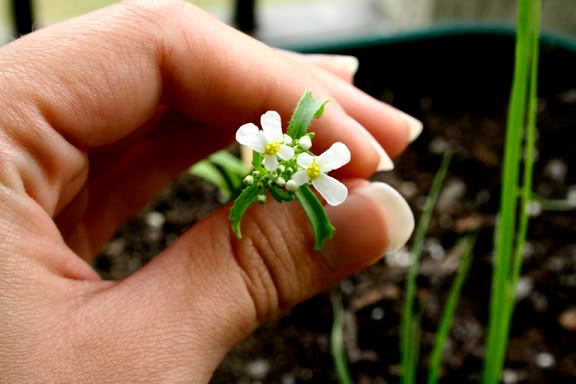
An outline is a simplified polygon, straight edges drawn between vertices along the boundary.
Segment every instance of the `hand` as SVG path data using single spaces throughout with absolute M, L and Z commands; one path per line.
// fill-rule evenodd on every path
M 342 59 L 325 56 L 304 56 L 276 51 L 228 27 L 194 7 L 179 1 L 129 1 L 31 34 L 0 49 L 0 96 L 3 106 L 0 118 L 0 376 L 5 383 L 205 383 L 228 350 L 263 322 L 348 275 L 378 260 L 388 250 L 401 246 L 412 232 L 413 218 L 403 199 L 387 186 L 361 181 L 388 161 L 381 148 L 367 138 L 366 128 L 390 155 L 398 155 L 417 132 L 402 113 L 367 96 L 349 84 L 352 75 Z M 244 239 L 238 242 L 230 232 L 224 208 L 198 224 L 138 272 L 121 282 L 102 281 L 88 263 L 126 219 L 134 215 L 172 179 L 191 164 L 232 142 L 235 130 L 244 122 L 257 122 L 261 113 L 276 109 L 286 120 L 305 89 L 311 89 L 316 98 L 330 98 L 324 117 L 314 123 L 316 149 L 320 152 L 336 141 L 343 141 L 352 151 L 352 162 L 339 174 L 353 190 L 345 204 L 327 210 L 337 233 L 321 253 L 314 253 L 310 229 L 300 208 L 293 204 L 268 204 L 253 208 L 243 222 Z

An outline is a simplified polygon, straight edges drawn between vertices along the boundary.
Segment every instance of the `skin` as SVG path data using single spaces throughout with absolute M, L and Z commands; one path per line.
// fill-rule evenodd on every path
M 381 258 L 388 243 L 384 213 L 372 200 L 354 192 L 377 167 L 377 154 L 350 123 L 352 117 L 364 125 L 392 156 L 401 152 L 408 142 L 408 127 L 396 110 L 369 97 L 350 84 L 352 75 L 333 65 L 329 56 L 309 58 L 275 50 L 222 24 L 195 7 L 180 1 L 128 1 L 26 36 L 0 49 L 0 96 L 3 106 L 0 116 L 0 375 L 8 383 L 206 383 L 228 350 L 263 323 L 350 274 Z M 324 117 L 314 123 L 316 151 L 320 152 L 340 140 L 352 150 L 352 161 L 338 174 L 353 190 L 344 205 L 327 208 L 337 233 L 321 253 L 314 253 L 310 230 L 302 211 L 294 204 L 268 204 L 252 209 L 243 222 L 244 240 L 238 241 L 232 236 L 227 219 L 228 208 L 216 212 L 187 232 L 140 271 L 122 281 L 102 281 L 89 264 L 119 226 L 142 209 L 172 178 L 206 155 L 232 143 L 236 128 L 246 122 L 257 122 L 265 110 L 276 110 L 286 119 L 305 89 L 311 89 L 316 98 L 330 98 Z M 358 232 L 357 222 L 371 223 Z

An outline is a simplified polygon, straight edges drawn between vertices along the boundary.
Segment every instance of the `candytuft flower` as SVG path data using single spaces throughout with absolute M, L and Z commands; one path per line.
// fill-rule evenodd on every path
M 319 156 L 314 156 L 308 153 L 301 153 L 297 159 L 297 165 L 302 168 L 293 175 L 292 180 L 298 187 L 307 183 L 311 183 L 315 188 L 330 205 L 335 206 L 340 204 L 346 199 L 348 192 L 346 186 L 339 181 L 327 175 L 327 173 L 343 166 L 349 162 L 351 157 L 350 151 L 345 144 L 338 142 L 332 145 L 329 149 Z
M 264 159 L 263 164 L 266 169 L 271 172 L 277 169 L 279 164 L 278 157 L 282 160 L 289 160 L 293 158 L 294 154 L 294 149 L 286 144 L 290 144 L 287 140 L 288 136 L 283 135 L 280 115 L 274 111 L 268 111 L 261 116 L 261 121 L 262 131 L 253 123 L 243 124 L 236 132 L 236 140 L 241 144 L 246 146 L 263 155 Z
M 285 133 L 283 135 L 280 114 L 271 110 L 261 116 L 261 129 L 255 124 L 244 124 L 236 131 L 236 140 L 243 145 L 242 149 L 250 149 L 252 170 L 243 180 L 243 187 L 241 192 L 236 198 L 231 208 L 229 218 L 232 230 L 238 239 L 242 239 L 241 221 L 249 208 L 258 203 L 264 204 L 270 197 L 279 203 L 288 202 L 296 202 L 300 204 L 311 225 L 314 236 L 314 249 L 320 251 L 328 239 L 332 238 L 335 230 L 318 195 L 312 189 L 312 185 L 316 188 L 328 204 L 335 206 L 342 203 L 349 193 L 345 185 L 326 174 L 349 163 L 351 155 L 349 149 L 343 143 L 336 143 L 320 156 L 316 156 L 311 150 L 316 133 L 308 131 L 313 120 L 321 117 L 328 101 L 315 100 L 310 91 L 306 91 L 297 103 Z

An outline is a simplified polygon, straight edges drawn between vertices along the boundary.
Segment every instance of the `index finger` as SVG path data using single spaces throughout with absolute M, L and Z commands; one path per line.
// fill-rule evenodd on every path
M 181 1 L 129 1 L 40 31 L 3 48 L 0 63 L 4 85 L 0 92 L 3 100 L 12 100 L 8 105 L 17 105 L 20 112 L 24 110 L 41 127 L 33 133 L 42 135 L 45 126 L 53 128 L 68 141 L 81 149 L 109 144 L 126 136 L 147 122 L 154 114 L 160 103 L 175 108 L 189 118 L 229 132 L 231 137 L 241 123 L 258 120 L 260 114 L 270 109 L 277 110 L 286 120 L 305 89 L 311 89 L 317 98 L 332 98 L 321 82 L 301 65 L 290 60 L 263 44 L 225 25 L 193 6 Z M 313 123 L 318 134 L 315 143 L 320 151 L 336 141 L 342 141 L 351 148 L 353 161 L 346 167 L 349 175 L 364 177 L 372 173 L 380 161 L 374 147 L 358 132 L 358 124 L 333 100 L 320 121 Z M 36 149 L 40 159 L 57 157 L 54 146 Z M 375 126 L 385 126 L 389 121 L 389 115 L 384 113 L 371 123 Z M 198 136 L 199 141 L 211 139 Z M 339 99 L 348 97 L 340 92 Z

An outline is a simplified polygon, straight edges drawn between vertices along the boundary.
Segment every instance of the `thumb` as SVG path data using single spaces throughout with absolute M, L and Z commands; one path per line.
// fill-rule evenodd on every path
M 387 252 L 403 247 L 414 227 L 414 218 L 407 203 L 398 192 L 386 184 L 355 180 L 356 185 L 345 202 L 337 207 L 327 207 L 328 216 L 336 229 L 334 238 L 327 241 L 322 252 L 314 252 L 312 233 L 304 213 L 296 203 L 281 204 L 271 203 L 252 207 L 243 220 L 243 237 L 240 241 L 233 236 L 227 219 L 228 209 L 220 210 L 191 229 L 140 271 L 115 287 L 115 298 L 121 298 L 123 313 L 128 313 L 129 329 L 120 333 L 129 338 L 138 338 L 141 350 L 170 350 L 180 363 L 179 369 L 201 358 L 212 360 L 203 362 L 203 369 L 215 369 L 227 351 L 261 324 L 350 274 L 375 262 Z M 120 326 L 119 316 L 115 316 L 115 325 Z M 157 367 L 166 372 L 170 367 Z M 174 343 L 174 339 L 187 341 Z M 141 343 L 150 343 L 149 348 Z

